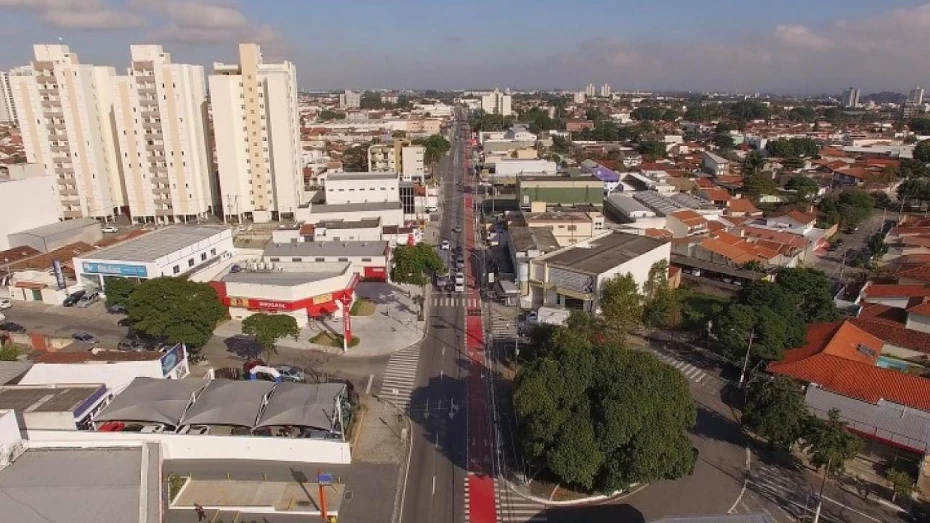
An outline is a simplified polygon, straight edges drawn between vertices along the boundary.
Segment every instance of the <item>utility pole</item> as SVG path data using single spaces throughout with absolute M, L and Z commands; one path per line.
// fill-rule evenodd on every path
M 751 351 L 752 344 L 754 336 L 754 326 L 750 333 L 749 338 L 747 345 L 747 349 L 742 368 L 739 381 L 739 387 L 743 387 L 746 372 Z
M 820 489 L 819 496 L 818 504 L 816 508 L 813 523 L 819 523 L 819 518 L 821 513 L 823 500 L 823 493 L 828 474 L 830 469 L 832 465 L 832 455 L 828 460 L 827 466 L 824 470 L 824 475 Z

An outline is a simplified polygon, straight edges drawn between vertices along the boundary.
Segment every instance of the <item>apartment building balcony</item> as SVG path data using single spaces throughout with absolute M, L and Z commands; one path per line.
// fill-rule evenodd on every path
M 139 96 L 139 102 L 141 106 L 158 106 L 158 101 L 157 97 L 151 96 Z
M 148 106 L 141 111 L 140 110 L 140 115 L 144 118 L 154 118 L 158 116 L 159 112 L 155 109 L 150 106 Z
M 156 88 L 154 82 L 147 82 L 145 83 L 138 83 L 137 90 L 140 95 L 156 95 Z
M 61 103 L 60 99 L 51 99 L 47 100 L 43 99 L 41 102 L 42 107 L 47 108 L 51 108 L 58 109 L 60 113 Z M 49 111 L 45 111 L 48 113 Z
M 159 120 L 143 120 L 142 125 L 144 129 L 160 129 L 161 125 L 161 121 Z
M 70 186 L 65 186 L 59 185 L 58 191 L 60 195 L 65 196 L 78 196 L 78 192 L 76 187 Z
M 67 219 L 83 218 L 83 214 L 82 211 L 78 210 L 67 210 L 63 211 L 63 217 Z
M 69 174 L 72 176 L 74 175 L 74 171 L 73 167 L 69 166 L 65 166 L 59 167 L 56 166 L 54 169 L 54 172 L 59 175 L 64 174 Z
M 151 189 L 154 194 L 161 195 L 170 195 L 170 187 L 167 185 L 153 184 Z
M 155 212 L 156 216 L 173 216 L 174 214 L 172 209 L 170 208 L 157 208 Z
M 37 72 L 36 79 L 39 84 L 53 84 L 57 86 L 57 82 L 54 75 L 47 73 Z
M 69 151 L 69 147 L 66 145 L 50 145 L 50 148 L 53 153 L 59 153 L 63 152 L 66 153 Z
M 155 142 L 157 143 L 150 144 L 146 144 L 146 150 L 150 152 L 157 151 L 164 151 L 164 143 L 162 142 Z

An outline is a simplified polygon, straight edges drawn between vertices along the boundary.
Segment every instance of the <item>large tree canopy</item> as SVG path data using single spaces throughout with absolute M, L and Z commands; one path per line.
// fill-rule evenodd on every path
M 430 275 L 441 271 L 445 267 L 442 260 L 433 246 L 423 243 L 411 246 L 405 245 L 398 246 L 394 251 L 393 258 L 392 280 L 398 283 L 407 283 L 417 285 L 422 285 L 428 282 Z
M 276 343 L 279 339 L 289 336 L 296 339 L 300 332 L 296 319 L 290 315 L 280 314 L 267 314 L 262 313 L 249 316 L 242 323 L 242 333 L 253 336 L 266 354 L 266 361 L 270 360 L 270 356 L 277 353 Z
M 451 146 L 450 142 L 441 135 L 435 134 L 423 139 L 414 141 L 414 143 L 425 147 L 424 162 L 428 165 L 432 165 L 439 161 L 440 158 L 450 150 Z
M 628 273 L 624 275 L 618 275 L 604 283 L 600 290 L 599 305 L 604 322 L 604 334 L 608 340 L 615 343 L 622 344 L 630 331 L 640 323 L 643 310 L 643 298 L 632 275 Z
M 217 325 L 227 314 L 225 307 L 220 302 L 217 293 L 210 285 L 173 277 L 161 277 L 143 281 L 132 292 L 127 303 L 128 315 L 135 330 L 145 335 L 171 343 L 182 342 L 193 348 L 201 347 L 208 341 Z
M 741 422 L 748 428 L 769 442 L 772 446 L 784 449 L 788 449 L 801 438 L 807 425 L 808 414 L 806 405 L 798 384 L 784 377 L 777 377 L 757 379 L 751 383 Z
M 585 489 L 611 492 L 627 487 L 633 483 L 682 477 L 693 465 L 693 456 L 687 431 L 696 422 L 696 409 L 683 376 L 650 353 L 611 346 L 593 345 L 579 335 L 568 333 L 575 338 L 574 344 L 566 345 L 520 369 L 516 381 L 515 402 L 522 444 L 529 458 L 544 465 L 563 482 Z

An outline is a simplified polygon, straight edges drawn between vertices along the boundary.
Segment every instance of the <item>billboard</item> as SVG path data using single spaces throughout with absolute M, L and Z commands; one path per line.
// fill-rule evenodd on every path
M 82 272 L 87 273 L 129 277 L 147 277 L 147 268 L 143 265 L 117 264 L 113 264 L 93 262 L 82 262 Z
M 167 377 L 171 372 L 184 358 L 184 344 L 179 343 L 164 352 L 160 359 L 162 373 L 164 377 Z
M 60 290 L 66 289 L 67 285 L 63 272 L 61 262 L 56 258 L 53 262 L 53 271 L 56 279 L 57 287 Z

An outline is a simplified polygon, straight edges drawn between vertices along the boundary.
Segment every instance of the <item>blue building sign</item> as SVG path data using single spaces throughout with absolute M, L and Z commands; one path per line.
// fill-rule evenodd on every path
M 63 290 L 67 287 L 67 283 L 65 277 L 63 273 L 62 266 L 61 262 L 56 258 L 53 262 L 53 269 L 56 279 L 57 285 L 59 290 Z
M 84 273 L 130 277 L 147 277 L 147 268 L 142 265 L 108 264 L 93 262 L 83 262 L 82 268 Z

